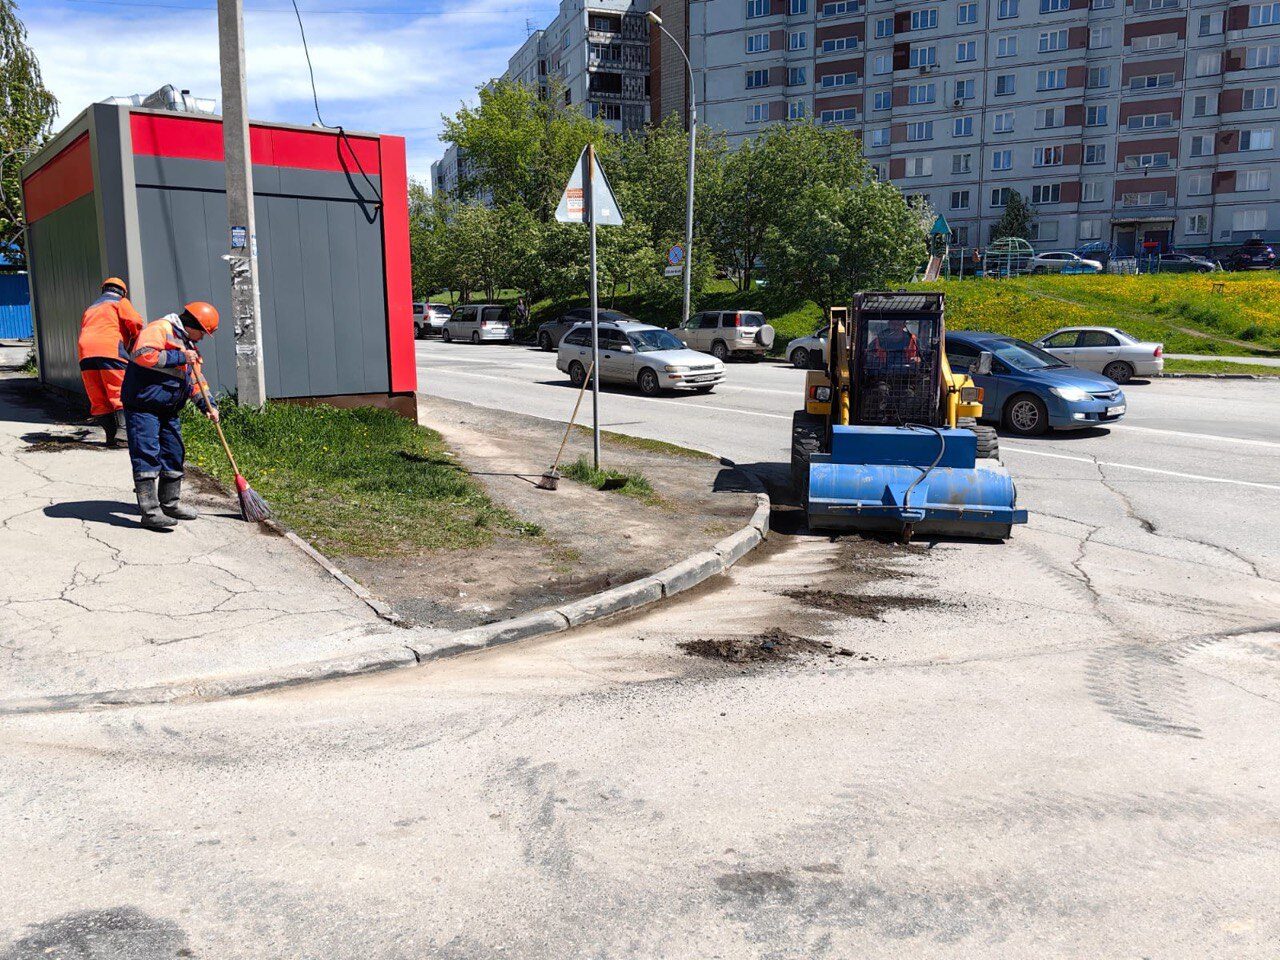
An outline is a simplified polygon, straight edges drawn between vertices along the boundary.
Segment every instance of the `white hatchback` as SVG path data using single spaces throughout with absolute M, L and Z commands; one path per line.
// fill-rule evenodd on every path
M 600 381 L 634 385 L 645 395 L 652 396 L 671 389 L 687 389 L 700 393 L 709 393 L 724 379 L 725 367 L 721 361 L 702 353 L 688 349 L 668 331 L 662 328 L 636 322 L 599 323 Z M 592 361 L 591 324 L 579 324 L 560 340 L 556 364 L 558 369 L 568 374 L 572 383 L 580 387 L 585 381 Z

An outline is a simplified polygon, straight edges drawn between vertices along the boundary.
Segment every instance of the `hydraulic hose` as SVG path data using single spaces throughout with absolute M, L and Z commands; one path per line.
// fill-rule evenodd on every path
M 908 423 L 904 424 L 907 429 L 921 429 L 931 431 L 939 438 L 939 450 L 931 464 L 926 468 L 916 467 L 921 470 L 921 475 L 912 482 L 905 491 L 903 499 L 903 510 L 909 509 L 911 493 L 931 472 L 938 464 L 945 454 L 946 440 L 940 429 L 929 425 Z

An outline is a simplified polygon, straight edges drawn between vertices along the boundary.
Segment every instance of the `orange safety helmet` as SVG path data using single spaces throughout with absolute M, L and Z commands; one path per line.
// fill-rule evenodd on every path
M 219 324 L 219 314 L 216 308 L 208 302 L 196 301 L 185 305 L 180 315 L 183 324 L 193 324 L 208 335 L 215 334 Z
M 100 290 L 105 293 L 109 287 L 117 287 L 123 296 L 128 296 L 128 290 L 125 281 L 117 277 L 108 277 L 102 283 Z

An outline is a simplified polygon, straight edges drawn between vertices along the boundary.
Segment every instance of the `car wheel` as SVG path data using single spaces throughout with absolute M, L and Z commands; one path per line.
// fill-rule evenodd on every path
M 420 324 L 415 323 L 414 328 L 414 340 L 426 339 L 426 334 Z
M 1037 275 L 1041 275 L 1047 273 L 1047 268 L 1043 266 L 1037 266 L 1033 268 L 1032 273 Z
M 975 434 L 977 441 L 977 458 L 999 460 L 999 439 L 997 431 L 992 426 L 979 424 L 975 418 L 964 417 L 957 420 L 957 428 L 970 430 Z
M 480 335 L 478 331 L 474 331 L 471 335 L 471 343 L 477 345 L 481 342 Z
M 803 347 L 798 347 L 791 354 L 791 362 L 794 367 L 800 369 L 808 369 L 811 361 L 809 351 Z
M 810 462 L 813 455 L 820 452 L 825 429 L 825 421 L 823 417 L 810 414 L 800 409 L 793 414 L 791 457 L 791 473 L 792 485 L 797 497 L 797 501 L 802 508 L 807 506 Z
M 1047 408 L 1043 401 L 1031 394 L 1019 394 L 1011 399 L 1005 409 L 1005 421 L 1007 428 L 1018 435 L 1027 436 L 1043 435 L 1049 428 Z
M 723 341 L 717 340 L 712 345 L 710 352 L 715 358 L 723 362 L 727 361 L 729 354 L 728 348 Z
M 1110 379 L 1117 384 L 1124 384 L 1129 382 L 1132 378 L 1134 374 L 1134 369 L 1128 362 L 1122 361 L 1113 361 L 1107 364 L 1103 371 L 1103 375 Z
M 570 366 L 568 371 L 571 383 L 575 387 L 581 388 L 584 384 L 586 380 L 586 370 L 581 363 L 577 361 L 573 361 Z
M 450 332 L 447 327 L 442 329 L 441 336 L 442 340 L 447 343 L 452 342 L 452 337 Z
M 549 334 L 545 331 L 541 331 L 538 336 L 538 344 L 541 350 L 545 352 L 550 352 L 554 349 L 554 345 Z
M 655 371 L 646 367 L 640 371 L 637 382 L 640 392 L 647 396 L 655 396 L 661 392 L 661 387 L 659 379 Z

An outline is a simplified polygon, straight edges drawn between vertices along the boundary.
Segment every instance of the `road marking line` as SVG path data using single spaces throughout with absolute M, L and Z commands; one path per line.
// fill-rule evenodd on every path
M 783 415 L 719 406 L 696 402 L 692 400 L 688 401 L 668 400 L 639 396 L 625 396 L 618 398 L 627 401 L 635 401 L 680 406 L 687 410 L 707 410 L 791 421 L 791 415 Z M 451 371 L 451 375 L 490 380 L 510 384 L 512 379 L 506 377 L 500 377 L 463 371 Z
M 1097 466 L 1111 467 L 1199 481 L 1219 483 L 1276 491 L 1280 491 L 1280 485 L 1226 478 L 1185 473 L 1116 462 L 1100 461 L 1089 458 L 1034 450 L 1002 444 L 1000 449 L 1030 455 L 1085 463 Z
M 1107 425 L 1123 432 L 1137 431 L 1196 439 L 1219 441 L 1274 448 L 1280 448 L 1280 443 L 1269 441 L 1209 434 L 1196 433 L 1138 426 L 1127 424 L 1109 424 Z

